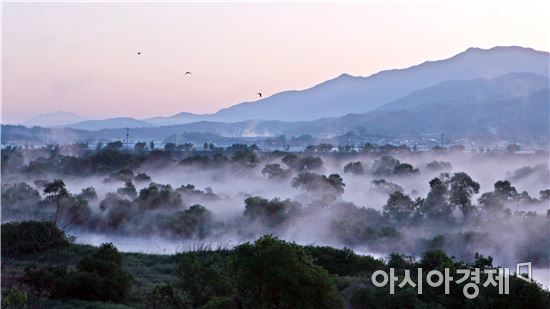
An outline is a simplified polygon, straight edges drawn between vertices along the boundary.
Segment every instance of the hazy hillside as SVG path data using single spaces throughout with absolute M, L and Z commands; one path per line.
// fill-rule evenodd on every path
M 211 114 L 200 115 L 184 112 L 168 117 L 154 117 L 141 120 L 130 118 L 111 118 L 103 120 L 90 120 L 86 121 L 58 113 L 38 116 L 24 125 L 63 126 L 81 129 L 92 130 L 157 126 L 183 124 L 201 121 L 218 122 L 235 122 L 250 120 L 309 121 L 327 117 L 338 117 L 353 113 L 364 113 L 374 110 L 396 110 L 408 105 L 426 104 L 448 100 L 482 100 L 524 96 L 530 92 L 542 89 L 543 84 L 547 84 L 549 57 L 549 53 L 521 47 L 496 47 L 489 49 L 470 48 L 450 58 L 437 61 L 430 61 L 408 68 L 383 71 L 367 77 L 357 77 L 345 74 L 307 89 L 281 92 L 257 101 L 238 104 Z M 493 79 L 506 74 L 512 74 L 499 78 Z
M 524 97 L 534 92 L 549 88 L 549 78 L 531 73 L 511 73 L 491 79 L 485 78 L 472 80 L 452 81 L 443 82 L 431 87 L 417 91 L 396 101 L 385 104 L 375 110 L 380 111 L 405 110 L 416 110 L 429 107 L 435 104 L 446 103 L 456 105 L 454 106 L 479 102 L 485 102 L 489 100 L 499 100 Z
M 139 120 L 133 118 L 125 117 L 120 117 L 116 118 L 111 118 L 103 120 L 89 120 L 75 123 L 65 126 L 65 127 L 78 129 L 89 130 L 114 129 L 121 128 L 147 127 L 155 126 L 154 125 L 145 121 Z
M 520 47 L 498 47 L 487 50 L 470 49 L 449 59 L 426 63 L 406 69 L 386 71 L 367 77 L 356 77 L 344 75 L 303 91 L 287 91 L 256 102 L 240 104 L 212 115 L 197 115 L 184 112 L 170 117 L 157 117 L 141 120 L 125 117 L 100 120 L 88 120 L 64 125 L 64 127 L 77 130 L 58 130 L 46 134 L 52 139 L 116 139 L 125 138 L 125 128 L 132 128 L 131 138 L 161 140 L 171 135 L 187 132 L 205 132 L 227 137 L 258 137 L 284 134 L 288 136 L 306 134 L 317 136 L 336 136 L 351 131 L 390 136 L 409 136 L 444 133 L 459 136 L 494 136 L 519 138 L 526 137 L 548 136 L 549 117 L 548 78 L 547 68 L 548 53 Z M 3 126 L 2 140 L 6 142 L 45 139 L 35 130 Z M 62 113 L 54 113 L 35 117 L 34 122 L 49 124 L 54 120 L 65 122 L 79 116 Z M 285 120 L 262 120 L 260 118 Z
M 514 72 L 530 72 L 544 76 L 548 76 L 549 53 L 521 47 L 496 47 L 488 49 L 471 48 L 451 58 L 438 61 L 430 61 L 409 68 L 385 71 L 366 77 L 356 77 L 345 74 L 305 90 L 299 91 L 286 91 L 255 102 L 245 102 L 217 112 L 211 118 L 217 121 L 235 121 L 247 119 L 266 119 L 292 121 L 301 120 L 312 120 L 324 117 L 342 116 L 351 113 L 362 113 L 370 111 L 384 104 L 398 99 L 415 91 L 449 80 L 466 80 L 482 78 L 490 78 Z
M 374 134 L 397 136 L 410 136 L 422 134 L 435 134 L 442 133 L 464 137 L 498 136 L 508 138 L 534 137 L 538 136 L 547 138 L 549 133 L 550 105 L 548 89 L 523 97 L 500 100 L 492 100 L 467 104 L 456 105 L 451 102 L 431 105 L 419 110 L 377 111 L 364 114 L 351 114 L 343 117 L 332 119 L 321 119 L 290 130 L 287 134 L 306 134 L 333 135 L 341 134 L 350 131 L 359 131 Z
M 182 112 L 175 115 L 166 117 L 155 117 L 144 119 L 146 122 L 161 126 L 164 125 L 169 125 L 182 124 L 200 121 L 207 117 L 200 115 L 186 112 Z
M 21 124 L 29 127 L 35 126 L 48 127 L 57 126 L 61 126 L 83 121 L 87 120 L 86 118 L 70 113 L 60 111 L 58 112 L 49 113 L 45 114 L 41 114 L 31 118 Z
M 336 118 L 326 118 L 310 122 L 252 121 L 245 121 L 232 123 L 212 122 L 199 122 L 188 124 L 169 126 L 133 128 L 130 136 L 134 139 L 151 140 L 149 139 L 162 140 L 171 135 L 189 132 L 205 132 L 227 137 L 264 137 L 282 134 L 293 136 L 308 134 L 319 137 L 331 137 L 353 131 L 358 133 L 400 137 L 442 133 L 458 137 L 547 138 L 550 131 L 549 124 L 550 114 L 549 93 L 548 88 L 522 97 L 495 100 L 489 99 L 485 101 L 456 104 L 452 101 L 426 105 L 420 110 L 376 111 L 364 114 L 351 114 Z M 54 130 L 37 128 L 29 129 L 22 127 L 2 126 L 2 143 L 32 141 L 39 142 L 46 136 L 50 142 L 57 139 L 61 141 L 89 140 L 122 139 L 126 136 L 124 128 L 89 131 L 69 129 L 58 129 Z

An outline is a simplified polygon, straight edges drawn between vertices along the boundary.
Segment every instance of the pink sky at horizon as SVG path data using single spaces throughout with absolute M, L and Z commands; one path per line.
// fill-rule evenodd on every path
M 2 123 L 18 122 L 42 113 L 66 111 L 90 118 L 102 118 L 122 116 L 141 118 L 172 115 L 180 112 L 211 113 L 228 106 L 257 99 L 257 91 L 266 97 L 281 91 L 307 88 L 344 73 L 365 76 L 387 69 L 402 68 L 426 61 L 448 58 L 471 47 L 486 48 L 515 45 L 548 51 L 550 36 L 550 5 L 545 1 L 534 1 L 524 6 L 505 1 L 465 2 L 439 1 L 405 1 L 354 3 L 102 3 L 3 3 L 2 19 Z

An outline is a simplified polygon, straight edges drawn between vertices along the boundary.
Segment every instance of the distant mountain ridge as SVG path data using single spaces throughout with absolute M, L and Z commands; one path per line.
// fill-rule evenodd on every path
M 37 115 L 23 122 L 22 124 L 30 127 L 35 126 L 48 127 L 69 125 L 70 124 L 87 120 L 86 118 L 79 116 L 75 114 L 61 111 L 56 112 Z
M 351 113 L 363 113 L 368 112 L 420 89 L 426 88 L 448 80 L 466 80 L 482 78 L 490 78 L 514 72 L 528 72 L 548 77 L 549 53 L 521 47 L 496 47 L 489 49 L 471 48 L 450 58 L 436 61 L 430 61 L 403 69 L 397 69 L 384 71 L 365 77 L 356 77 L 346 74 L 304 90 L 282 92 L 258 101 L 241 103 L 219 111 L 211 116 L 209 120 L 222 121 L 236 121 L 248 119 L 277 120 L 287 121 L 312 120 L 327 117 L 336 117 Z
M 272 136 L 283 134 L 289 137 L 307 134 L 317 137 L 334 137 L 353 132 L 360 135 L 395 137 L 402 138 L 444 134 L 449 137 L 483 139 L 490 138 L 520 140 L 546 139 L 550 138 L 550 101 L 548 88 L 520 97 L 515 96 L 501 99 L 490 99 L 453 104 L 446 101 L 428 104 L 418 108 L 383 111 L 373 111 L 362 114 L 351 114 L 341 117 L 326 118 L 307 122 L 292 122 L 251 120 L 238 122 L 215 122 L 203 121 L 185 124 L 156 127 L 143 127 L 131 129 L 130 133 L 132 140 L 163 140 L 176 134 L 183 135 L 187 132 L 195 132 L 215 134 L 224 137 L 249 137 Z M 20 126 L 2 125 L 2 144 L 48 138 L 48 142 L 88 142 L 121 139 L 125 137 L 125 128 L 115 128 L 89 131 L 66 128 L 47 129 L 38 127 L 30 128 Z M 185 143 L 185 139 L 178 139 L 178 143 Z
M 446 81 L 430 87 L 416 91 L 404 97 L 397 100 L 378 107 L 375 111 L 389 111 L 419 109 L 426 108 L 435 104 L 452 104 L 456 106 L 491 100 L 501 100 L 521 97 L 525 97 L 534 92 L 549 88 L 549 78 L 532 73 L 521 72 L 519 73 L 511 73 L 493 78 L 483 78 L 471 80 L 456 80 Z
M 115 129 L 122 128 L 148 127 L 156 126 L 154 124 L 141 120 L 136 119 L 128 117 L 118 117 L 114 118 L 110 118 L 102 120 L 88 120 L 66 125 L 64 127 L 77 129 L 88 130 Z
M 380 111 L 375 111 L 363 114 L 350 114 L 342 117 L 322 119 L 306 123 L 305 125 L 294 127 L 285 133 L 290 135 L 313 134 L 320 136 L 327 136 L 343 134 L 351 131 L 390 136 L 413 136 L 442 133 L 458 137 L 482 137 L 519 138 L 550 137 L 550 107 L 549 90 L 547 88 L 529 94 L 525 96 L 465 103 L 459 105 L 442 102 L 438 104 L 431 104 L 419 109 Z
M 341 117 L 350 114 L 362 114 L 374 111 L 387 111 L 426 107 L 431 104 L 439 104 L 445 101 L 455 104 L 466 104 L 475 101 L 505 100 L 515 97 L 525 97 L 531 92 L 543 89 L 547 81 L 550 58 L 549 53 L 521 47 L 496 47 L 488 49 L 470 48 L 463 52 L 444 60 L 430 61 L 406 68 L 383 71 L 366 77 L 357 77 L 345 74 L 304 90 L 285 91 L 254 102 L 246 102 L 222 109 L 215 113 L 201 115 L 184 112 L 168 117 L 154 117 L 141 120 L 127 117 L 113 118 L 102 120 L 89 120 L 61 124 L 67 127 L 90 130 L 178 125 L 205 121 L 210 122 L 240 122 L 250 120 L 274 120 L 286 122 L 305 121 L 314 121 L 318 119 Z
M 205 115 L 200 115 L 192 113 L 185 112 L 181 112 L 172 116 L 164 117 L 155 117 L 144 119 L 146 122 L 157 125 L 171 125 L 189 123 L 203 120 Z

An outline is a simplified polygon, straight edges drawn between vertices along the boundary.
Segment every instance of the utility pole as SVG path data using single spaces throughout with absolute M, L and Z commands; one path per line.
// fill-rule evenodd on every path
M 126 148 L 128 151 L 129 147 L 129 128 L 126 128 Z

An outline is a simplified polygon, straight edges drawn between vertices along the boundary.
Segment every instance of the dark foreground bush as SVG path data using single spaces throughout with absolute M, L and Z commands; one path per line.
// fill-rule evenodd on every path
M 342 303 L 335 286 L 326 270 L 314 264 L 312 259 L 303 248 L 293 243 L 289 243 L 269 236 L 264 236 L 252 244 L 248 243 L 239 246 L 235 249 L 234 268 L 238 297 L 241 301 L 244 308 L 294 308 L 301 309 L 312 308 L 342 308 Z
M 2 257 L 17 256 L 23 254 L 39 252 L 43 250 L 49 249 L 69 244 L 69 241 L 64 232 L 57 227 L 53 222 L 23 221 L 25 222 L 2 224 L 1 229 L 2 240 L 1 241 Z
M 113 245 L 109 244 L 103 244 L 94 254 L 81 260 L 76 270 L 72 271 L 68 271 L 66 266 L 58 266 L 36 267 L 34 264 L 26 268 L 21 281 L 27 285 L 33 288 L 37 296 L 44 296 L 55 299 L 68 298 L 97 301 L 108 301 L 118 303 L 123 302 L 127 297 L 131 286 L 132 280 L 131 276 L 122 267 L 122 256 Z

